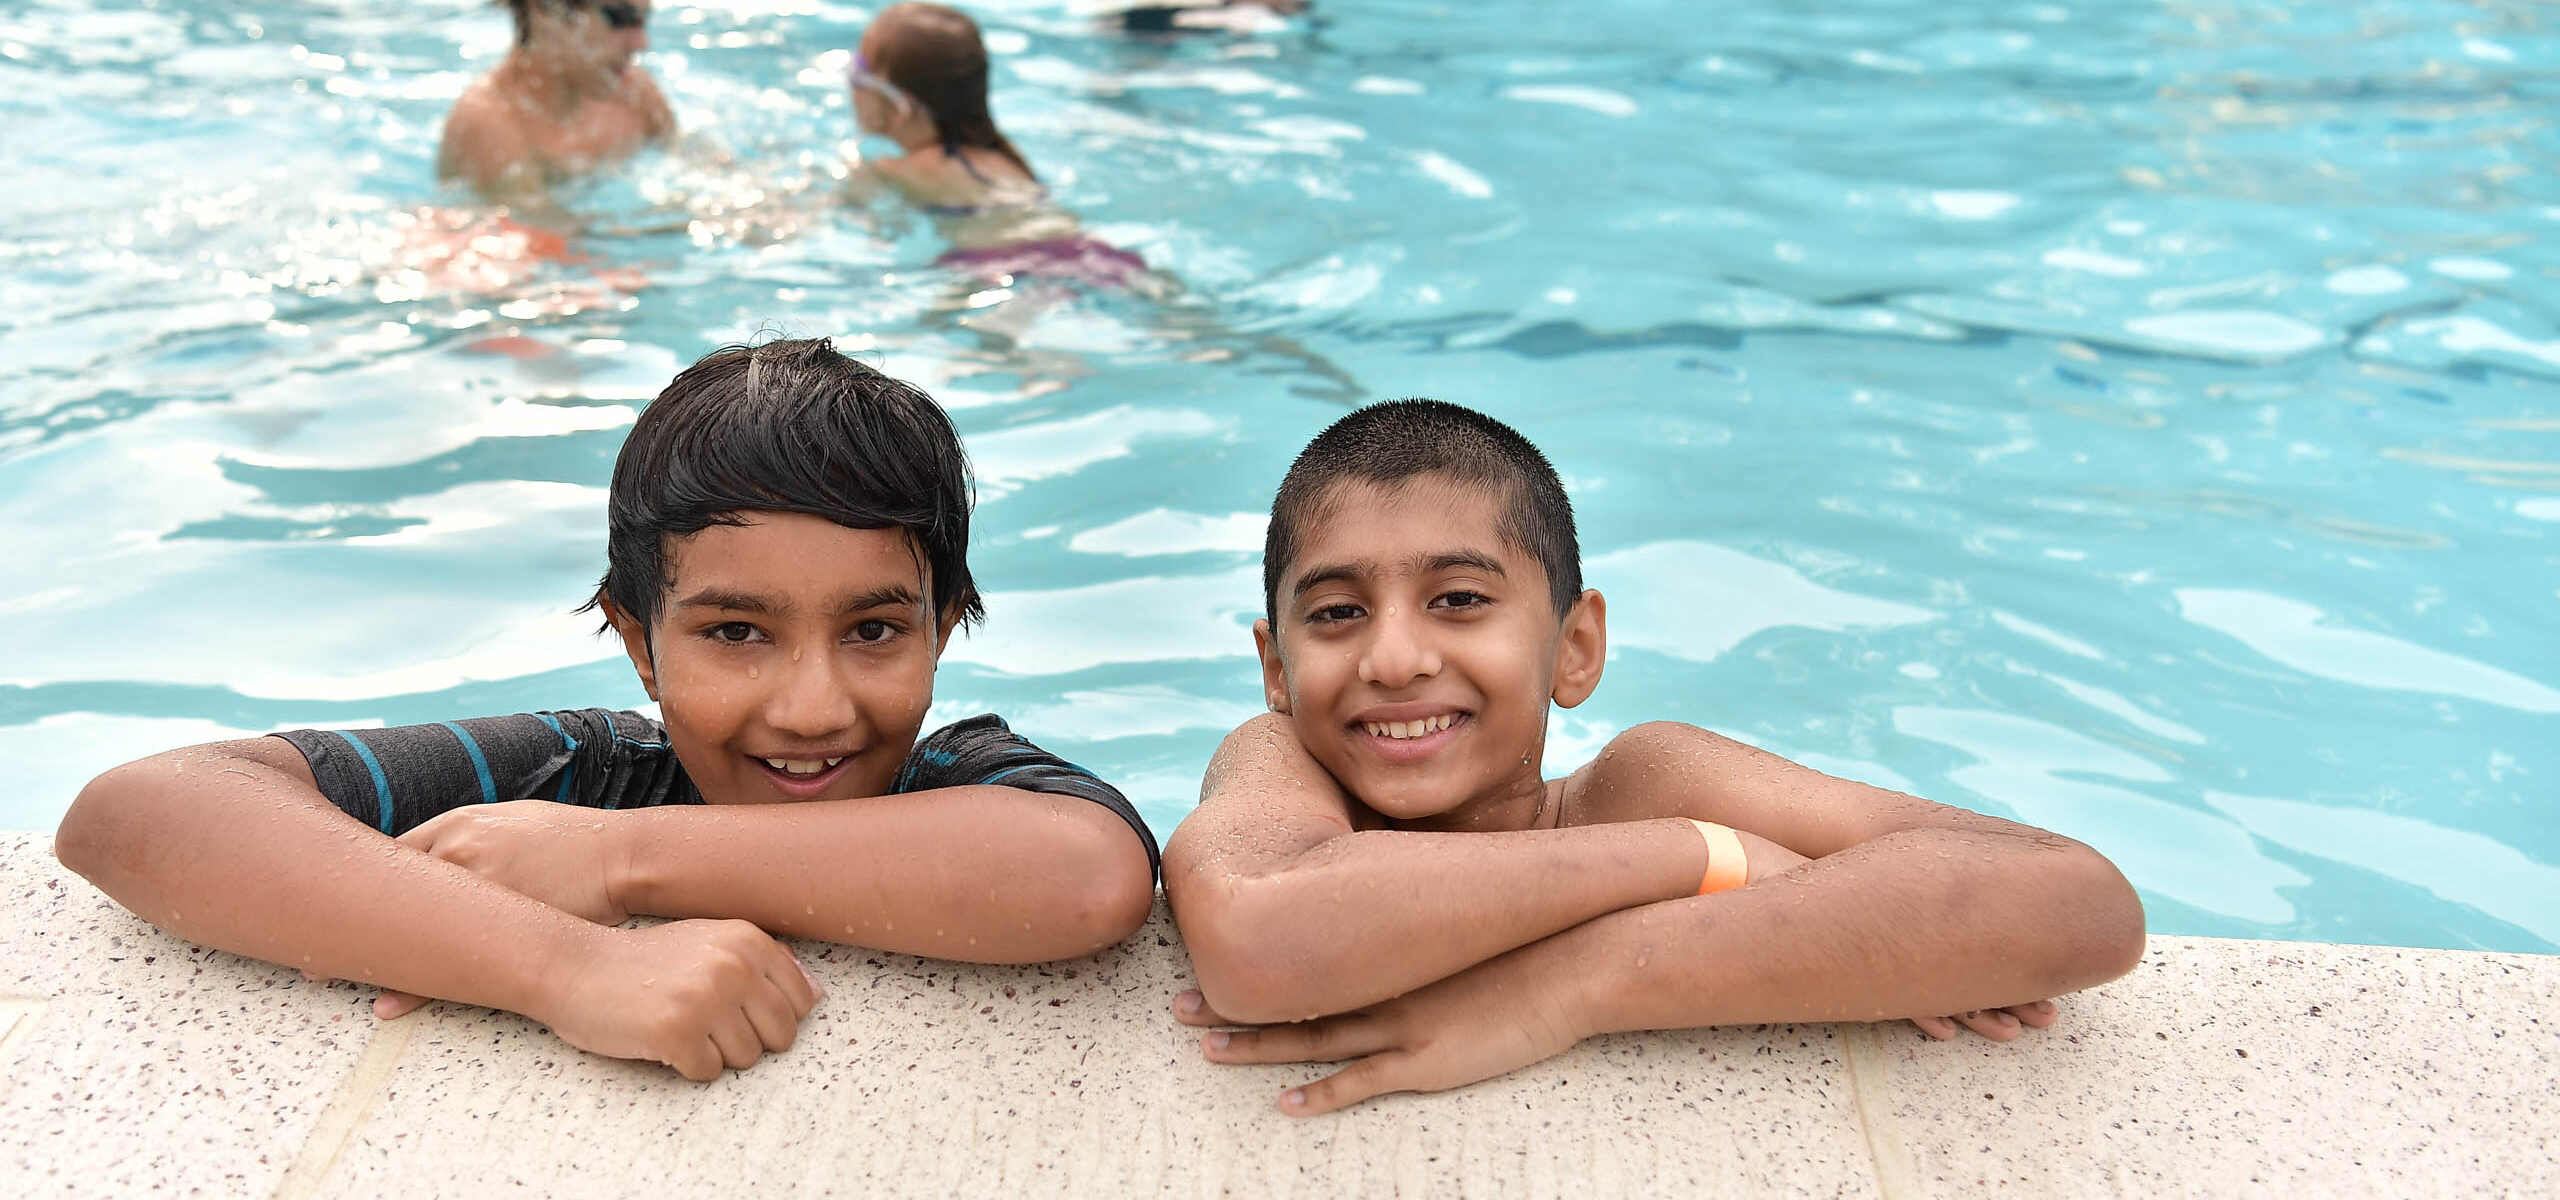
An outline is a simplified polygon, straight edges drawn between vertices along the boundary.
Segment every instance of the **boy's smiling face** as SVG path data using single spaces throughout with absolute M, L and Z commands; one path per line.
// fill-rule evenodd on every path
M 934 621 L 925 569 L 904 529 L 850 529 L 804 513 L 751 512 L 739 526 L 716 525 L 666 544 L 671 587 L 648 638 L 627 614 L 611 614 L 649 694 L 659 702 L 670 743 L 694 783 L 709 803 L 766 803 L 884 795 L 910 750 L 929 706 L 935 670 L 951 621 Z
M 1549 703 L 1577 705 L 1597 686 L 1605 645 L 1601 599 L 1587 591 L 1560 622 L 1539 560 L 1501 535 L 1499 495 L 1437 475 L 1423 475 L 1388 488 L 1359 480 L 1338 484 L 1310 511 L 1296 558 L 1283 569 L 1271 619 L 1255 626 L 1269 705 L 1290 715 L 1302 744 L 1356 799 L 1391 820 L 1457 828 L 1519 828 L 1531 821 L 1544 793 L 1539 764 Z

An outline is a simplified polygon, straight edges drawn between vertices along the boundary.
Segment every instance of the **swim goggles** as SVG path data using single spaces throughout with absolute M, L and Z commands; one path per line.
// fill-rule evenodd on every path
M 851 90 L 869 89 L 880 95 L 900 113 L 904 114 L 916 108 L 916 103 L 906 91 L 872 70 L 865 55 L 857 50 L 852 56 L 846 70 L 846 83 Z
M 618 31 L 626 31 L 644 27 L 650 11 L 629 0 L 602 0 L 592 5 L 599 16 L 609 28 Z M 573 9 L 586 6 L 581 0 L 571 0 L 567 7 Z

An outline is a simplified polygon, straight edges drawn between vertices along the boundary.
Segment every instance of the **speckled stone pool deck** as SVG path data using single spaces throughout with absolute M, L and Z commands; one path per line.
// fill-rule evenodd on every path
M 984 968 L 814 944 L 797 947 L 829 992 L 792 1050 L 709 1084 L 576 1051 L 513 1015 L 443 1003 L 393 1023 L 371 1019 L 370 991 L 199 948 L 153 930 L 53 863 L 44 835 L 0 835 L 0 1198 L 184 1195 L 266 1197 L 917 1195 L 1446 1196 L 2554 1196 L 2560 1179 L 2560 957 L 2156 936 L 2134 975 L 2066 1001 L 2063 1023 L 2011 1045 L 1929 1042 L 1905 1025 L 1774 1026 L 1607 1037 L 1505 1078 L 1445 1095 L 1395 1097 L 1314 1121 L 1281 1117 L 1270 1101 L 1305 1068 L 1211 1068 L 1166 1008 L 1189 968 L 1164 914 L 1128 944 L 1080 963 Z

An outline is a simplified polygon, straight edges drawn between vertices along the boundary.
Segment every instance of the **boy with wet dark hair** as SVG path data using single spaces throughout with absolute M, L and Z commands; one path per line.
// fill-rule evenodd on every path
M 611 482 L 607 571 L 596 599 L 660 714 L 581 709 L 365 731 L 301 731 L 173 751 L 108 771 L 82 791 L 55 839 L 59 858 L 155 925 L 206 945 L 396 990 L 375 1003 L 387 1019 L 436 996 L 522 1012 L 595 1053 L 661 1061 L 698 1080 L 788 1047 L 817 993 L 777 934 L 987 963 L 1082 957 L 1132 934 L 1153 904 L 1155 843 L 1118 791 L 1014 735 L 992 714 L 958 722 L 918 741 L 938 659 L 955 628 L 983 611 L 966 563 L 971 485 L 956 433 L 931 398 L 814 340 L 718 350 L 677 377 L 634 425 Z M 616 928 L 637 913 L 677 919 L 646 929 Z
M 1451 404 L 1413 399 L 1359 409 L 1319 435 L 1298 458 L 1276 495 L 1265 548 L 1267 618 L 1254 625 L 1269 712 L 1241 726 L 1212 758 L 1199 805 L 1167 846 L 1165 885 L 1200 983 L 1175 1001 L 1187 1024 L 1259 1026 L 1203 1035 L 1205 1055 L 1224 1063 L 1354 1062 L 1279 1099 L 1284 1112 L 1313 1115 L 1386 1092 L 1457 1087 L 1550 1057 L 1591 1033 L 1779 1021 L 1912 1019 L 1934 1037 L 1954 1037 L 1959 1024 L 2000 1041 L 2056 1019 L 2050 997 L 2122 975 L 2144 949 L 2140 902 L 2115 868 L 2087 846 L 2039 830 L 1822 774 L 1702 729 L 1666 722 L 1631 728 L 1570 777 L 1547 781 L 1539 770 L 1550 703 L 1572 708 L 1597 687 L 1606 654 L 1604 598 L 1581 587 L 1570 505 L 1554 470 L 1528 441 L 1500 422 Z
M 483 193 L 527 191 L 624 157 L 648 145 L 673 141 L 678 122 L 656 81 L 636 58 L 647 49 L 652 0 L 502 0 L 513 18 L 516 40 L 500 64 L 466 88 L 447 116 L 438 151 L 437 178 L 460 181 Z

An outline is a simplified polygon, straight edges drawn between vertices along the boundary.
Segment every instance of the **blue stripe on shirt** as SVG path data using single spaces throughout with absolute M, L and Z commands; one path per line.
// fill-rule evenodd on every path
M 1032 763 L 1001 770 L 976 781 L 977 785 L 992 785 L 1005 778 L 1024 771 L 1047 767 L 1061 769 L 1100 782 L 1099 778 L 1088 771 L 1069 763 L 1057 762 L 1053 763 Z
M 383 768 L 371 750 L 359 739 L 344 731 L 331 731 L 351 746 L 368 770 L 376 793 L 379 808 L 378 827 L 386 836 L 394 833 L 394 811 L 388 783 Z
M 455 735 L 467 752 L 473 767 L 483 795 L 483 803 L 496 803 L 498 798 L 493 779 L 484 754 L 472 736 L 456 722 L 437 722 Z
M 536 717 L 562 738 L 571 757 L 569 763 L 562 769 L 560 786 L 555 797 L 555 803 L 568 804 L 573 803 L 572 788 L 575 766 L 575 756 L 579 749 L 579 744 L 551 713 L 536 713 Z

